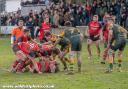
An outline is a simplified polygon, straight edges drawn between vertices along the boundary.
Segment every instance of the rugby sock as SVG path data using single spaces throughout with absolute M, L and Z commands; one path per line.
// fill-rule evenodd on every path
M 78 66 L 78 70 L 80 73 L 81 69 L 81 60 L 79 58 L 77 64 Z
M 64 70 L 68 68 L 67 67 L 66 61 L 62 60 L 62 62 L 64 66 Z
M 122 59 L 122 54 L 119 50 L 118 55 L 118 64 L 119 62 L 118 67 L 121 67 Z
M 103 61 L 105 61 L 107 57 L 107 54 L 108 50 L 105 50 L 103 56 Z
M 113 64 L 111 62 L 109 65 L 109 69 L 112 70 L 113 70 Z
M 64 57 L 65 61 L 68 61 L 66 62 L 70 63 L 70 60 L 69 59 L 65 57 L 65 59 Z
M 113 63 L 115 63 L 115 59 L 114 61 L 115 57 L 115 53 L 111 54 L 113 55 Z
M 118 67 L 122 67 L 122 65 L 120 64 L 118 64 Z
M 17 60 L 13 63 L 12 67 L 15 68 L 19 62 Z
M 73 72 L 74 64 L 72 63 L 70 63 L 69 68 L 70 68 L 70 72 Z
M 113 56 L 109 56 L 109 61 L 108 59 L 109 63 L 109 70 L 113 70 Z
M 98 58 L 99 56 L 100 58 L 100 47 L 97 47 Z
M 119 62 L 118 67 L 119 67 L 123 66 L 121 65 L 122 61 L 120 58 L 118 61 L 118 64 Z

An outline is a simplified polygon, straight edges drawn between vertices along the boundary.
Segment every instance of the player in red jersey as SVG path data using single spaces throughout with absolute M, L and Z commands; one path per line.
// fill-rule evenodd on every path
M 105 48 L 103 54 L 101 62 L 101 64 L 105 64 L 105 62 L 108 57 L 108 53 L 109 47 L 108 48 L 109 36 L 109 30 L 108 19 L 112 18 L 113 17 L 108 16 L 107 18 L 106 16 L 106 22 L 102 30 L 102 34 L 103 38 L 104 48 Z M 114 52 L 113 54 L 113 61 L 116 62 L 114 60 L 115 56 Z M 115 19 L 113 19 L 113 20 L 114 20 Z
M 105 49 L 104 50 L 101 62 L 101 64 L 105 64 L 105 60 L 107 59 L 108 55 L 107 56 L 109 47 L 107 47 L 108 45 L 108 41 L 109 29 L 107 21 L 103 28 L 102 33 L 104 46 Z
M 49 73 L 54 73 L 58 71 L 58 66 L 56 60 L 52 57 L 58 55 L 59 54 L 58 49 L 51 47 L 53 46 L 46 45 L 42 45 L 42 48 L 41 46 L 39 53 L 38 51 L 39 55 L 43 58 L 38 62 L 36 62 L 38 66 L 39 71 L 48 73 L 51 72 Z M 30 71 L 34 71 L 33 66 L 33 64 L 32 66 L 31 64 Z
M 19 46 L 18 48 L 18 43 L 32 41 L 30 42 L 37 43 L 32 39 L 31 38 L 29 35 L 29 30 L 25 29 L 23 32 L 24 34 L 19 37 L 15 42 L 13 45 L 12 50 L 13 48 L 13 51 L 15 54 L 17 58 L 15 59 L 17 59 L 13 64 L 12 70 L 15 71 L 15 69 L 16 65 L 20 62 L 18 61 L 21 61 L 27 60 L 27 58 L 25 54 L 24 54 L 22 50 L 20 50 Z M 23 63 L 22 62 L 22 64 L 23 64 Z
M 20 44 L 19 46 L 20 48 L 26 55 L 31 61 L 36 71 L 40 74 L 43 72 L 40 72 L 37 64 L 36 63 L 35 59 L 37 56 L 36 55 L 37 53 L 35 52 L 38 52 L 40 48 L 36 45 L 38 44 L 30 43 L 25 42 L 25 43 Z
M 96 15 L 93 16 L 93 22 L 92 20 L 89 24 L 89 28 L 86 32 L 86 36 L 88 37 L 87 42 L 87 47 L 89 55 L 89 58 L 92 59 L 92 54 L 90 46 L 94 43 L 95 44 L 97 49 L 98 57 L 100 57 L 100 49 L 99 45 L 100 39 L 100 32 L 101 26 L 98 20 L 98 16 Z
M 42 24 L 42 28 L 40 30 L 40 41 L 41 43 L 43 39 L 46 32 L 50 31 L 51 27 L 51 26 L 49 22 L 49 18 L 46 18 L 44 22 Z

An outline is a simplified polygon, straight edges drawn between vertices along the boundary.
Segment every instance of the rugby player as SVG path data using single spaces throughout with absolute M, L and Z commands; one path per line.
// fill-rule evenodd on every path
M 109 73 L 107 72 L 112 72 L 113 70 L 113 53 L 115 53 L 118 49 L 118 68 L 119 72 L 123 71 L 121 70 L 122 62 L 122 54 L 125 48 L 126 42 L 126 34 L 128 33 L 127 30 L 120 26 L 121 25 L 114 24 L 114 22 L 112 18 L 111 17 L 108 21 L 109 29 L 109 40 L 108 47 L 110 47 L 109 50 L 108 56 L 109 54 L 108 59 L 109 63 L 109 67 L 106 72 Z
M 98 20 L 98 15 L 94 15 L 93 18 L 93 22 L 92 20 L 89 24 L 89 29 L 86 31 L 86 35 L 88 39 L 87 40 L 87 47 L 89 55 L 89 59 L 92 59 L 92 55 L 91 48 L 90 48 L 93 43 L 95 44 L 97 49 L 98 57 L 100 57 L 100 46 L 99 48 L 100 39 L 101 31 L 100 33 L 101 25 Z

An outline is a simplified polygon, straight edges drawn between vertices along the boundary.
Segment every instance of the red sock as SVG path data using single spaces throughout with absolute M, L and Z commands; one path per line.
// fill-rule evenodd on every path
M 19 62 L 19 61 L 16 60 L 13 64 L 12 67 L 15 68 Z

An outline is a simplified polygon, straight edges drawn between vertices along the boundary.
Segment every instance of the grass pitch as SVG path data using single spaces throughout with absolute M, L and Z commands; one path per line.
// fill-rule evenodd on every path
M 96 49 L 93 45 L 93 58 L 94 62 L 92 62 L 88 59 L 88 55 L 85 42 L 83 43 L 82 58 L 82 72 L 80 73 L 76 73 L 73 75 L 66 75 L 62 72 L 61 72 L 54 74 L 43 74 L 41 75 L 28 73 L 20 74 L 11 73 L 7 71 L 15 59 L 15 57 L 11 49 L 10 42 L 11 41 L 7 38 L 3 38 L 5 39 L 0 39 L 0 89 L 31 89 L 29 88 L 19 88 L 13 86 L 21 85 L 34 85 L 47 86 L 47 85 L 51 86 L 53 85 L 55 87 L 51 88 L 41 88 L 44 89 L 128 89 L 128 54 L 127 49 L 128 51 L 128 45 L 126 48 L 123 55 L 123 62 L 122 64 L 123 68 L 123 72 L 121 72 L 121 73 L 117 71 L 117 64 L 114 65 L 114 72 L 110 74 L 105 74 L 104 72 L 108 64 L 102 65 L 99 63 L 100 61 L 96 55 Z M 8 88 L 3 86 L 10 85 L 14 87 L 12 87 Z M 75 65 L 76 70 L 77 72 L 77 65 Z M 40 89 L 38 88 L 30 88 L 33 89 Z M 116 61 L 117 63 L 117 58 Z M 60 62 L 59 59 L 58 61 Z M 61 69 L 62 71 L 62 66 Z

